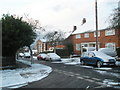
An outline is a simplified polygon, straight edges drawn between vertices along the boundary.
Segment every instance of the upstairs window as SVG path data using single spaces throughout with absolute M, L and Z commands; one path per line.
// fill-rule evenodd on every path
M 105 36 L 115 35 L 115 30 L 113 29 L 109 30 L 106 30 L 105 32 Z
M 80 36 L 82 35 L 78 34 L 76 35 L 76 39 L 78 39 L 82 37 Z
M 84 36 L 84 38 L 89 38 L 89 33 L 85 33 Z
M 98 38 L 100 35 L 100 31 L 98 31 Z M 96 32 L 94 32 L 94 37 L 96 37 Z

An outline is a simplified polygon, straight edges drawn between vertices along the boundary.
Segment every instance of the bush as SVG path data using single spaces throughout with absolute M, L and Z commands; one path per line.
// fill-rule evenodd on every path
M 66 49 L 56 49 L 56 52 L 59 56 L 64 57 L 69 57 L 70 55 L 68 50 Z

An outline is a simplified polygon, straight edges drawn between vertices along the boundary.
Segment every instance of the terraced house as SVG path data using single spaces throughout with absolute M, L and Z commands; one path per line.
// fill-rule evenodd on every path
M 118 29 L 101 29 L 103 30 L 99 30 L 98 33 L 98 47 L 101 48 L 113 48 L 114 50 L 119 47 L 120 47 L 120 30 Z M 88 31 L 86 32 L 80 33 L 76 33 L 69 36 L 69 40 L 70 38 L 72 42 L 74 47 L 74 53 L 79 54 L 80 54 L 80 51 L 82 47 L 95 47 L 96 45 L 96 36 L 95 31 Z

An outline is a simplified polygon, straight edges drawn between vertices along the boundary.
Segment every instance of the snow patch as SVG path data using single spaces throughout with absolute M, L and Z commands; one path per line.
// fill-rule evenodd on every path
M 37 60 L 37 56 L 33 56 L 33 59 Z
M 104 70 L 111 70 L 113 68 L 106 68 L 100 67 L 102 68 L 97 68 L 95 69 Z
M 114 76 L 118 78 L 120 78 L 120 74 L 119 73 L 115 73 L 104 71 L 102 71 L 94 70 L 103 75 L 105 75 Z
M 104 81 L 103 79 L 103 84 L 107 86 L 108 87 L 120 88 L 120 82 L 115 82 L 114 80 L 106 79 Z
M 64 64 L 68 65 L 73 65 L 80 64 L 80 62 L 71 62 L 67 63 Z
M 31 82 L 35 81 L 40 80 L 45 77 L 48 76 L 49 73 L 52 72 L 52 68 L 41 64 L 33 64 L 31 65 L 31 62 L 23 60 L 18 60 L 18 61 L 28 65 L 30 65 L 32 66 L 27 68 L 22 68 L 11 70 L 0 70 L 0 75 L 1 73 L 2 78 L 0 77 L 1 81 L 0 79 L 0 88 L 5 87 L 12 88 L 16 88 L 27 85 L 29 81 L 30 82 Z
M 50 62 L 53 63 L 63 63 L 60 61 L 52 61 L 54 62 Z
M 83 67 L 92 69 L 94 67 L 90 66 L 86 66 L 83 65 L 79 67 Z
M 73 65 L 80 64 L 80 58 L 65 58 L 67 59 L 62 59 L 62 63 L 66 64 L 67 65 Z

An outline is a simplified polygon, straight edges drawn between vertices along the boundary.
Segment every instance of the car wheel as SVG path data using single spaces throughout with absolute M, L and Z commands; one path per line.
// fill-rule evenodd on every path
M 100 68 L 102 66 L 102 62 L 100 61 L 97 62 L 97 67 Z
M 83 60 L 81 61 L 81 65 L 84 65 L 85 64 Z

